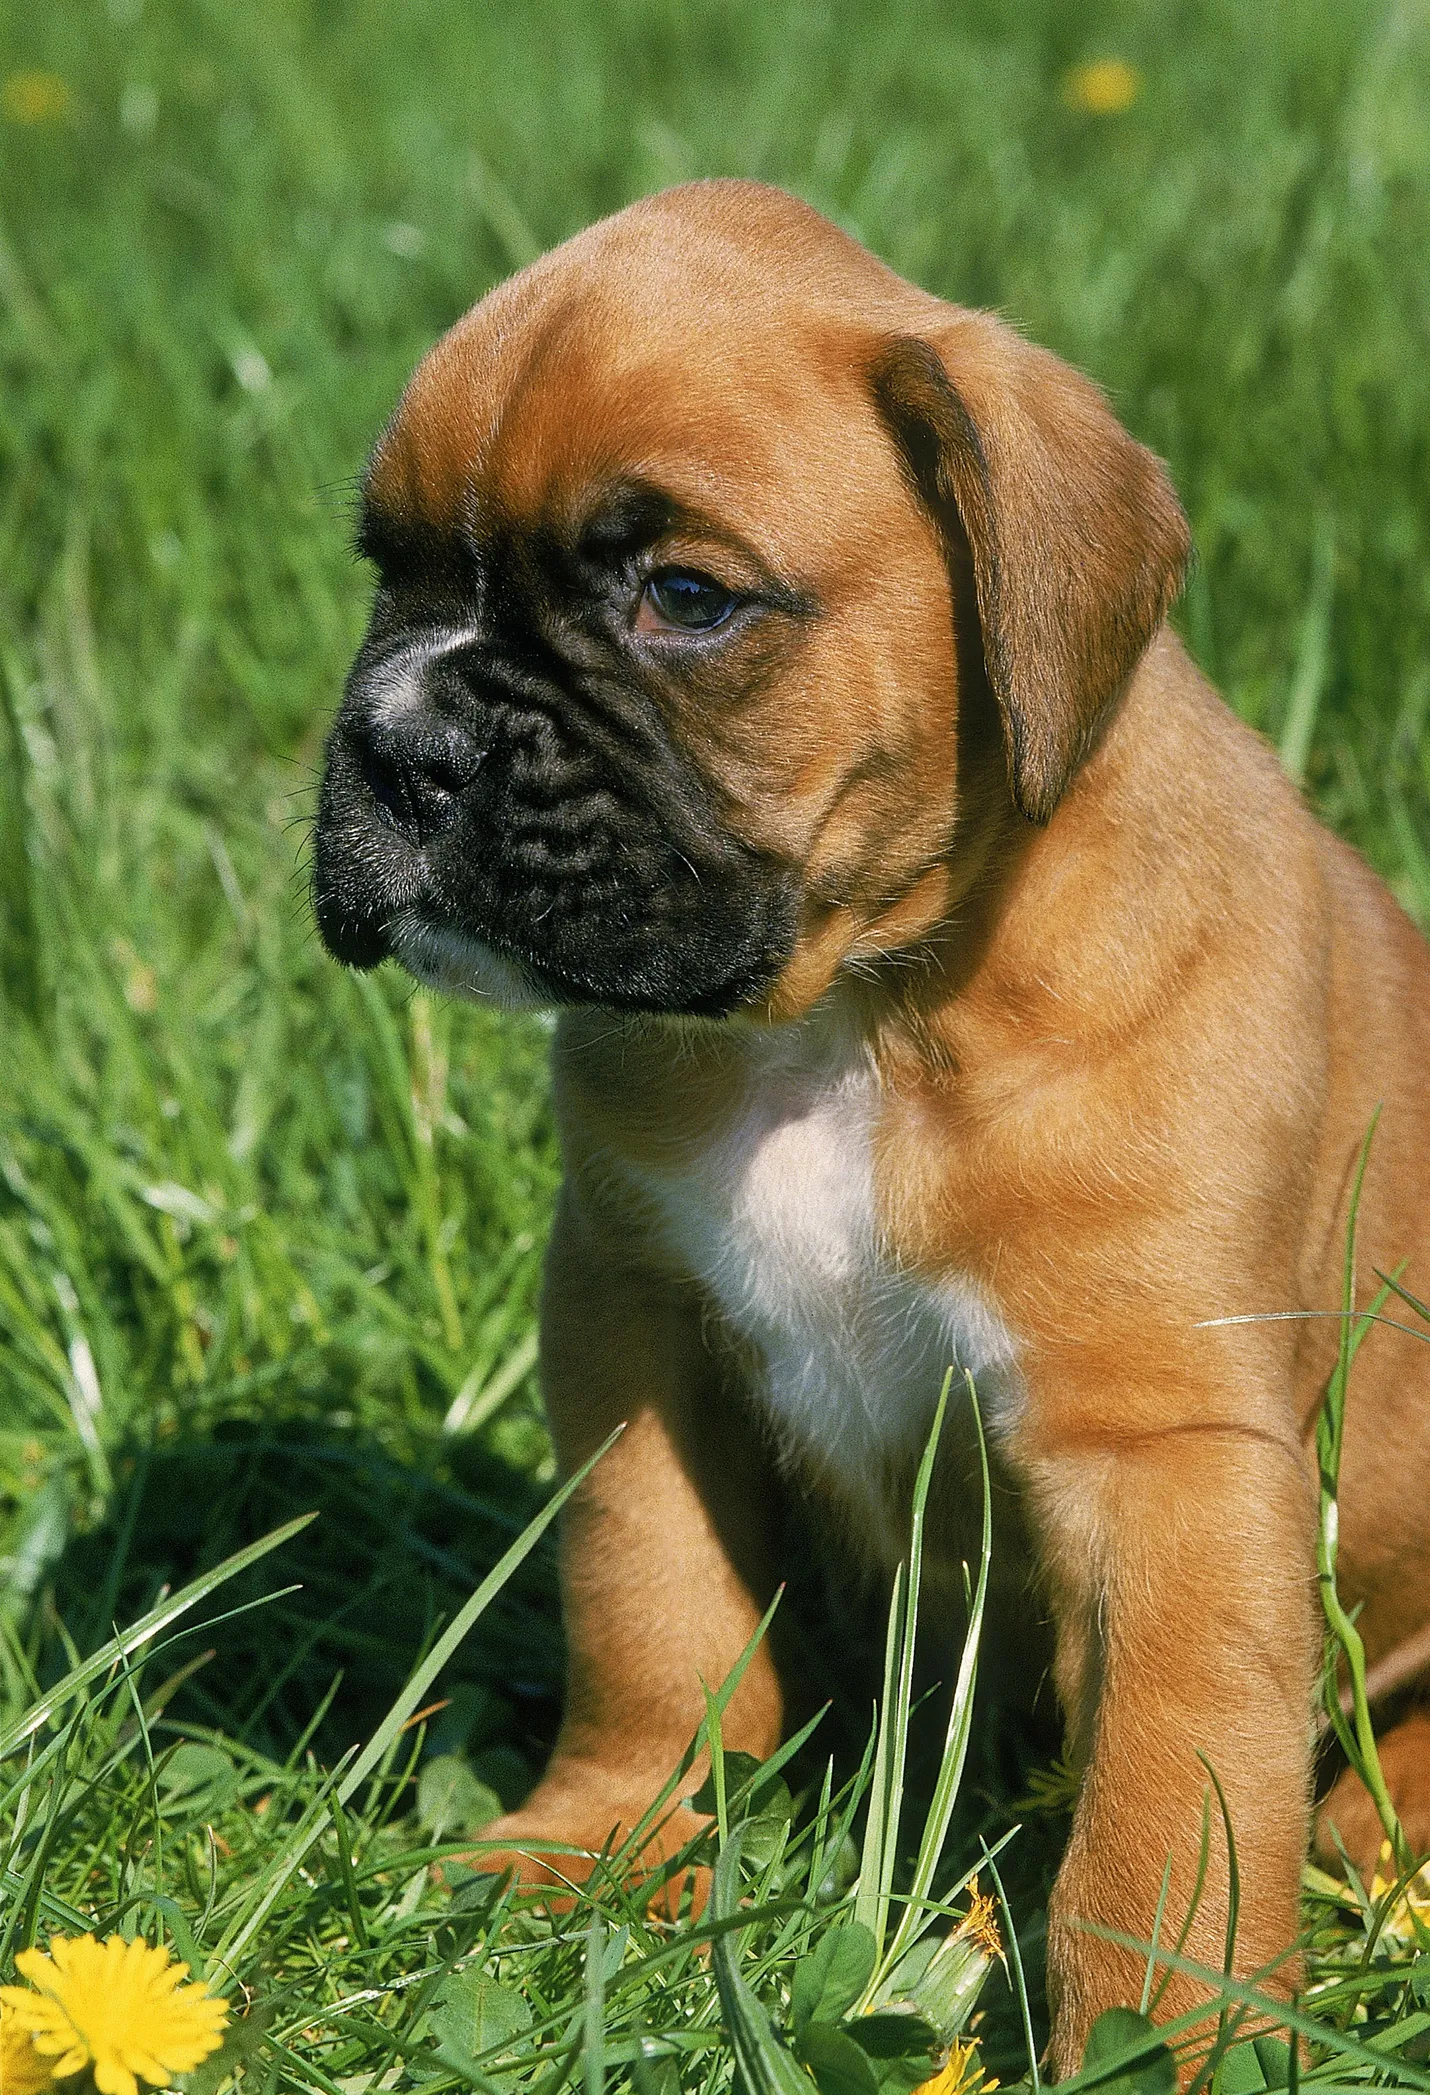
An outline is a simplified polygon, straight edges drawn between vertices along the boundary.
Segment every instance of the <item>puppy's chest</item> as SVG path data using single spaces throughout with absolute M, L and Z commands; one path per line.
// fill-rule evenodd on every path
M 931 1278 L 904 1269 L 879 1226 L 873 1140 L 881 1106 L 878 1078 L 865 1050 L 798 1038 L 753 1051 L 728 1111 L 678 1168 L 645 1177 L 667 1248 L 705 1291 L 755 1364 L 757 1393 L 790 1457 L 834 1488 L 873 1543 L 901 1546 L 904 1514 L 895 1499 L 926 1439 L 943 1376 L 950 1366 L 971 1371 L 992 1424 L 1005 1418 L 1019 1391 L 1014 1344 L 995 1307 L 973 1282 L 954 1272 Z

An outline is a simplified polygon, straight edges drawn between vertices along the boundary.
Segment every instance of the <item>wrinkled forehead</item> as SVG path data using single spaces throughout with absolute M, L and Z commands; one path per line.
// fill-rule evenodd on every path
M 577 241 L 495 290 L 424 358 L 374 455 L 367 483 L 368 501 L 395 518 L 440 529 L 479 526 L 485 517 L 566 535 L 607 486 L 629 480 L 652 484 L 692 513 L 714 516 L 758 547 L 817 528 L 841 499 L 857 500 L 871 480 L 885 499 L 898 470 L 869 396 L 868 371 L 883 329 L 837 299 L 779 285 L 738 257 L 587 251 Z

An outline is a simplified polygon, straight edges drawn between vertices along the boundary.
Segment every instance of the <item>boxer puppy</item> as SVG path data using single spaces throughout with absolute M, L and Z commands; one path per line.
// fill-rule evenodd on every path
M 792 1466 L 868 1560 L 893 1562 L 944 1367 L 970 1369 L 1039 1574 L 1022 1616 L 1052 1620 L 1055 1682 L 1083 1783 L 1050 1918 L 1051 2066 L 1072 2069 L 1094 2015 L 1139 1993 L 1141 1962 L 1079 1926 L 1089 1920 L 1147 1938 L 1169 1856 L 1168 1939 L 1189 1908 L 1209 1762 L 1225 1787 L 1241 1864 L 1239 1968 L 1261 1967 L 1292 1942 L 1308 1823 L 1315 1624 L 1313 1424 L 1339 1327 L 1267 1314 L 1337 1310 L 1349 1175 L 1376 1104 L 1384 1107 L 1361 1206 L 1359 1265 L 1425 1270 L 1430 1224 L 1430 953 L 1363 863 L 1311 819 L 1272 755 L 1207 686 L 1164 621 L 1188 559 L 1188 530 L 1162 465 L 1127 435 L 1091 384 L 993 318 L 925 296 L 803 205 L 766 187 L 709 181 L 650 199 L 589 230 L 490 293 L 423 360 L 369 464 L 359 534 L 379 586 L 328 749 L 316 841 L 316 912 L 331 952 L 359 968 L 389 956 L 441 991 L 562 1010 L 553 1065 L 566 1175 L 548 1258 L 541 1349 L 553 1434 L 567 1470 L 628 1422 L 567 1513 L 561 1545 L 570 1699 L 551 1767 L 528 1803 L 493 1830 L 538 1871 L 543 1841 L 599 1847 L 641 1814 L 751 1634 L 770 1590 L 770 1479 Z M 1357 1360 L 1343 1475 L 1340 1567 L 1373 1659 L 1430 1616 L 1430 1350 L 1377 1331 Z M 726 1744 L 766 1756 L 781 1737 L 780 1682 L 762 1648 L 728 1710 Z M 970 1505 L 968 1406 L 946 1435 L 936 1555 L 956 1563 Z M 1187 1951 L 1220 1965 L 1228 1872 L 1218 1849 Z

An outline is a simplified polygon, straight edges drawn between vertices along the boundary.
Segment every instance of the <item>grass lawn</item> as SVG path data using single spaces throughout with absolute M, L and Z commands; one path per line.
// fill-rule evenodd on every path
M 446 1662 L 438 1640 L 550 1493 L 553 1475 L 532 1371 L 535 1274 L 556 1176 L 539 1023 L 444 1007 L 394 977 L 346 977 L 315 943 L 304 862 L 321 736 L 363 621 L 367 580 L 349 550 L 352 482 L 415 357 L 492 281 L 623 200 L 697 172 L 757 174 L 797 189 L 934 291 L 998 308 L 1104 383 L 1129 426 L 1170 460 L 1200 554 L 1179 618 L 1197 657 L 1422 921 L 1430 922 L 1430 18 L 1420 0 L 1053 4 L 1055 0 L 563 0 L 380 6 L 376 0 L 73 0 L 0 18 L 0 1750 L 0 1957 L 92 1923 L 170 1941 L 253 2011 L 222 2069 L 273 2088 L 726 2088 L 737 2038 L 751 2095 L 782 2075 L 752 2000 L 786 2023 L 791 1974 L 825 1957 L 848 1863 L 838 1802 L 859 1761 L 843 1740 L 822 1815 L 818 1738 L 786 1773 L 813 1788 L 789 1830 L 780 1776 L 724 1804 L 761 1822 L 745 1846 L 774 1907 L 712 1958 L 607 1882 L 559 1922 L 515 1913 L 442 1853 L 538 1771 L 559 1711 L 561 1648 L 548 1545 L 538 1540 Z M 1415 1930 L 1379 1935 L 1318 1904 L 1315 2079 L 1426 2085 Z M 1004 1867 L 1040 2043 L 1040 1907 L 1065 1820 L 1015 1809 L 1027 1743 L 979 1734 L 949 1848 L 955 1876 L 1022 1815 Z M 171 1594 L 305 1513 L 318 1518 L 196 1599 L 190 1613 L 48 1707 L 45 1694 Z M 1027 2071 L 1018 1998 L 996 1975 L 983 1995 L 985 2063 L 1009 2080 Z M 908 2084 L 845 2057 L 819 2070 L 822 2095 Z M 1111 57 L 1134 69 L 1102 109 L 1077 67 Z

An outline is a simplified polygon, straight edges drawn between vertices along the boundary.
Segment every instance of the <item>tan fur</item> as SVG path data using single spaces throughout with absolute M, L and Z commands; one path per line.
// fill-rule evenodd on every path
M 1378 1866 L 1387 1881 L 1395 1872 L 1393 1863 L 1381 1860 L 1387 1839 L 1373 1798 L 1349 1768 L 1343 1771 L 1317 1813 L 1315 1847 L 1318 1861 L 1339 1872 L 1344 1855 L 1354 1864 L 1368 1890 Z M 1430 1713 L 1419 1709 L 1391 1728 L 1378 1744 L 1382 1775 L 1414 1856 L 1430 1855 Z
M 583 1012 L 562 1021 L 555 1074 L 568 1177 L 548 1263 L 542 1358 L 553 1431 L 567 1470 L 624 1418 L 630 1429 L 574 1503 L 562 1536 L 571 1702 L 551 1770 L 499 1833 L 515 1852 L 558 1838 L 595 1848 L 641 1813 L 749 1636 L 768 1593 L 770 1457 L 755 1426 L 760 1363 L 675 1256 L 648 1192 L 653 1172 L 674 1173 L 705 1199 L 717 1135 L 742 1108 L 761 1029 L 831 1012 L 873 1059 L 879 1107 L 871 1138 L 879 1254 L 893 1273 L 978 1290 L 1016 1340 L 1024 1397 L 1000 1426 L 999 1457 L 1018 1484 L 1056 1640 L 1056 1680 L 1085 1779 L 1051 1917 L 1052 2068 L 1069 2071 L 1099 2010 L 1138 1995 L 1139 1961 L 1078 1928 L 1087 1919 L 1145 1937 L 1171 1856 L 1167 1934 L 1180 1929 L 1194 1873 L 1208 1760 L 1226 1789 L 1242 1870 L 1239 1967 L 1265 1965 L 1292 1940 L 1308 1820 L 1314 1630 L 1312 1421 L 1336 1340 L 1334 1322 L 1214 1320 L 1337 1306 L 1349 1170 L 1377 1102 L 1385 1106 L 1361 1210 L 1360 1277 L 1405 1259 L 1424 1286 L 1430 1225 L 1430 954 L 1381 886 L 1306 813 L 1272 756 L 1208 688 L 1163 620 L 1186 558 L 1185 526 L 1161 467 L 1123 432 L 1093 387 L 995 321 L 927 298 L 792 199 L 737 183 L 691 185 L 600 224 L 482 301 L 425 360 L 376 456 L 369 497 L 394 513 L 451 526 L 468 510 L 560 535 L 611 477 L 635 473 L 676 495 L 695 519 L 659 555 L 737 585 L 763 568 L 809 594 L 820 614 L 798 635 L 779 628 L 737 698 L 695 678 L 669 693 L 671 729 L 719 793 L 729 828 L 803 872 L 799 944 L 763 1009 L 711 1027 Z M 1425 1348 L 1377 1331 L 1356 1363 L 1344 1472 L 1342 1579 L 1374 1658 L 1430 1613 L 1430 1395 Z M 761 1650 L 726 1717 L 725 1744 L 767 1754 L 781 1735 L 780 1685 Z M 1220 1964 L 1227 1877 L 1219 1844 L 1188 1954 Z M 955 1461 L 946 1480 L 943 1562 L 962 1545 Z M 820 1489 L 839 1490 L 812 1444 L 791 1451 Z

